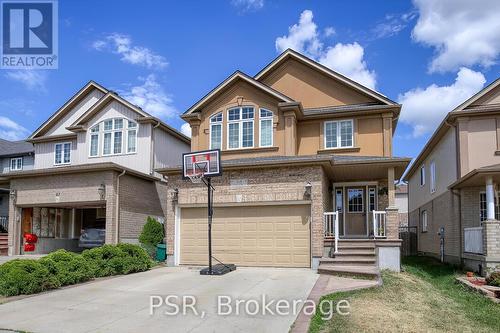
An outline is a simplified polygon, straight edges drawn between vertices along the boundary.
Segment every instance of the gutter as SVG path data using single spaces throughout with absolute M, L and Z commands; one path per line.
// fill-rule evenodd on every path
M 119 205 L 120 181 L 120 177 L 121 177 L 126 174 L 126 170 L 124 169 L 121 174 L 117 176 L 116 189 L 116 194 L 115 213 L 116 220 L 115 235 L 115 243 L 118 244 L 119 242 L 119 230 L 120 214 Z

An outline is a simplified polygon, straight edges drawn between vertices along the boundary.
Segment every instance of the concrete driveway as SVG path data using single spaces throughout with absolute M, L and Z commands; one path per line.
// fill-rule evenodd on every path
M 289 310 L 287 315 L 276 315 L 275 301 L 270 308 L 274 315 L 267 312 L 262 315 L 262 297 L 266 297 L 265 303 L 282 299 L 292 302 L 306 299 L 319 275 L 309 269 L 242 268 L 223 276 L 200 276 L 198 270 L 184 267 L 158 268 L 147 272 L 98 281 L 55 291 L 0 305 L 0 328 L 36 332 L 224 332 L 247 331 L 256 332 L 288 332 L 297 315 Z M 187 308 L 187 314 L 169 315 L 165 313 L 174 311 L 173 307 L 161 306 L 154 308 L 151 316 L 151 296 L 161 296 L 164 300 L 167 295 L 194 296 L 198 315 L 193 314 L 192 308 Z M 220 310 L 227 312 L 231 309 L 233 314 L 222 316 L 217 314 L 218 296 L 231 297 L 231 306 L 223 305 Z M 246 301 L 239 304 L 240 313 L 236 314 L 236 300 Z M 172 303 L 183 304 L 179 299 L 169 298 Z M 259 313 L 255 315 L 256 303 L 261 305 Z M 154 298 L 153 303 L 159 304 L 160 298 Z M 229 298 L 224 298 L 222 303 L 227 304 Z M 191 298 L 187 298 L 186 303 L 191 304 Z M 250 313 L 245 313 L 246 306 Z

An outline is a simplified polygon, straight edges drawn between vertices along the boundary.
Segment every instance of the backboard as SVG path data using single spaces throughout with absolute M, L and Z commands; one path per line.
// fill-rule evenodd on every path
M 221 161 L 221 157 L 220 150 L 216 149 L 217 150 L 196 151 L 198 152 L 184 153 L 183 156 L 183 179 L 192 179 L 193 176 L 201 176 L 206 178 L 209 177 L 220 176 L 222 173 Z

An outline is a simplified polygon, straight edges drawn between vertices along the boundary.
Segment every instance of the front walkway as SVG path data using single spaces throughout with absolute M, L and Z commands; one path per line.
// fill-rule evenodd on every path
M 223 276 L 200 276 L 198 269 L 191 269 L 183 267 L 164 267 L 145 272 L 88 283 L 14 301 L 0 305 L 0 329 L 10 329 L 34 332 L 178 332 L 288 332 L 296 317 L 292 313 L 288 315 L 248 315 L 244 313 L 244 305 L 240 306 L 240 315 L 235 314 L 235 299 L 260 301 L 264 294 L 268 300 L 306 300 L 319 275 L 309 269 L 242 268 Z M 193 295 L 196 299 L 196 308 L 199 312 L 200 316 L 195 316 L 190 312 L 186 315 L 181 314 L 174 316 L 166 315 L 165 311 L 173 311 L 172 307 L 161 306 L 150 315 L 150 297 L 156 295 L 164 297 L 171 295 Z M 233 315 L 222 317 L 217 315 L 217 296 L 232 296 Z M 200 314 L 205 311 L 205 317 Z M 248 307 L 253 310 L 253 306 Z

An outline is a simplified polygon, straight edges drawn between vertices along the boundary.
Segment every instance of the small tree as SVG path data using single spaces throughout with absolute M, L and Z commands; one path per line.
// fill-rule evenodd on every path
M 148 216 L 146 224 L 143 227 L 143 229 L 139 237 L 140 242 L 147 251 L 151 254 L 153 254 L 155 249 L 156 245 L 162 243 L 164 236 L 164 229 L 163 225 L 154 218 Z

